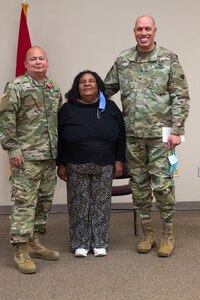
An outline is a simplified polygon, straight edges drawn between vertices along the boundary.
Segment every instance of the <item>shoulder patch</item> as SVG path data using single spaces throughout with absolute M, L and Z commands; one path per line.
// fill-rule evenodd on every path
M 10 82 L 7 82 L 5 86 L 4 91 L 0 99 L 1 101 L 6 95 L 7 97 L 7 90 Z
M 0 101 L 1 100 L 6 96 L 7 96 L 7 91 L 3 91 L 5 92 L 2 94 Z

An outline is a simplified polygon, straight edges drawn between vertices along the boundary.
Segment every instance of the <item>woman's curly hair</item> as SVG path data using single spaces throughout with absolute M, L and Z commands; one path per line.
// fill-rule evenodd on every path
M 68 102 L 72 102 L 76 101 L 81 98 L 79 91 L 79 83 L 82 76 L 89 73 L 90 74 L 96 79 L 97 86 L 99 91 L 103 92 L 104 95 L 105 93 L 105 86 L 103 81 L 97 73 L 90 70 L 85 70 L 81 72 L 74 78 L 74 80 L 71 89 L 65 94 L 65 98 L 66 98 Z

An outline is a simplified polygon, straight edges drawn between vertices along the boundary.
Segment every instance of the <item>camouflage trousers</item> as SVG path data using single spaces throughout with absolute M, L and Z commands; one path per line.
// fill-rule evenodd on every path
M 129 173 L 131 176 L 130 185 L 131 183 L 133 202 L 138 207 L 137 211 L 138 215 L 141 220 L 149 219 L 151 214 L 151 209 L 153 197 L 153 194 L 156 200 L 156 204 L 162 219 L 165 222 L 172 222 L 175 211 L 175 195 L 174 180 L 172 175 L 170 172 L 170 164 L 168 158 L 168 156 L 172 154 L 172 150 L 167 149 L 167 143 L 163 143 L 161 138 L 151 139 L 146 139 L 131 137 L 127 137 L 127 164 Z
M 71 246 L 72 250 L 76 250 L 78 248 L 84 248 L 89 250 L 95 248 L 108 247 L 109 233 L 110 208 L 111 206 L 111 193 L 113 170 L 113 166 L 111 165 L 99 166 L 93 163 L 80 164 L 82 165 L 74 164 L 68 164 L 67 167 L 68 174 L 67 183 L 67 201 L 69 216 L 70 234 Z
M 12 171 L 10 180 L 12 188 L 11 193 L 11 200 L 13 203 L 13 207 L 11 219 L 11 229 L 10 233 L 11 237 L 11 243 L 16 244 L 14 243 L 27 242 L 32 236 L 34 231 L 40 232 L 42 234 L 46 233 L 46 228 L 48 215 L 51 208 L 53 198 L 54 194 L 56 181 L 55 164 L 55 160 L 44 160 L 40 161 L 25 161 L 21 169 L 12 166 Z

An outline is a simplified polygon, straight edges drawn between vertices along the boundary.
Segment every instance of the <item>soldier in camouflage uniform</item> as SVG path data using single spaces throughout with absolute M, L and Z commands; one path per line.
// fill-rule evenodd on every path
M 7 151 L 11 168 L 11 175 L 10 180 L 12 189 L 11 198 L 13 202 L 13 210 L 11 218 L 11 242 L 15 247 L 14 259 L 20 271 L 24 273 L 35 273 L 36 267 L 30 256 L 48 260 L 55 260 L 59 259 L 59 252 L 45 248 L 39 241 L 39 235 L 46 233 L 47 218 L 51 207 L 56 183 L 55 160 L 57 153 L 57 112 L 61 106 L 62 100 L 61 92 L 57 84 L 47 78 L 46 73 L 48 66 L 48 61 L 45 53 L 43 49 L 39 47 L 32 47 L 27 52 L 25 63 L 27 71 L 25 74 L 17 78 L 7 86 L 0 103 L 0 139 L 3 149 Z
M 126 128 L 127 140 L 127 155 L 128 167 L 131 178 L 132 196 L 135 204 L 138 208 L 137 212 L 140 218 L 144 236 L 142 241 L 138 245 L 136 250 L 140 253 L 148 253 L 157 244 L 151 222 L 151 216 L 152 192 L 155 197 L 157 206 L 159 210 L 163 223 L 163 227 L 158 255 L 162 257 L 166 257 L 172 254 L 174 248 L 173 225 L 173 221 L 175 210 L 175 204 L 174 181 L 170 169 L 169 155 L 174 152 L 175 147 L 181 142 L 181 137 L 184 133 L 184 124 L 189 112 L 189 98 L 187 82 L 184 73 L 177 56 L 173 52 L 157 45 L 154 40 L 156 33 L 156 27 L 154 19 L 149 16 L 141 16 L 136 21 L 134 30 L 137 46 L 126 50 L 121 53 L 108 73 L 105 79 L 108 97 L 120 91 Z M 166 144 L 162 140 L 162 127 L 171 127 L 171 133 Z

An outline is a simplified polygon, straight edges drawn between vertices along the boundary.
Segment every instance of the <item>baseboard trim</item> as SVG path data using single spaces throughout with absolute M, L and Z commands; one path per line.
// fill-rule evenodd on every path
M 176 210 L 179 211 L 184 210 L 182 211 L 200 210 L 200 202 L 192 201 L 190 202 L 177 202 L 176 205 Z M 112 203 L 111 208 L 113 210 L 132 210 L 133 208 L 133 207 L 132 203 Z M 51 213 L 66 213 L 67 211 L 67 205 L 63 204 L 55 204 L 52 206 Z M 11 214 L 12 210 L 12 206 L 8 205 L 10 206 L 0 206 L 0 214 Z M 156 210 L 156 207 L 154 203 L 153 202 L 152 210 Z
M 177 202 L 176 205 L 176 210 L 179 211 L 183 211 L 200 210 L 200 202 L 192 201 L 190 202 Z M 112 209 L 131 209 L 133 208 L 133 204 L 131 203 L 112 203 Z M 152 205 L 152 209 L 153 211 L 157 210 L 156 205 L 154 202 Z

